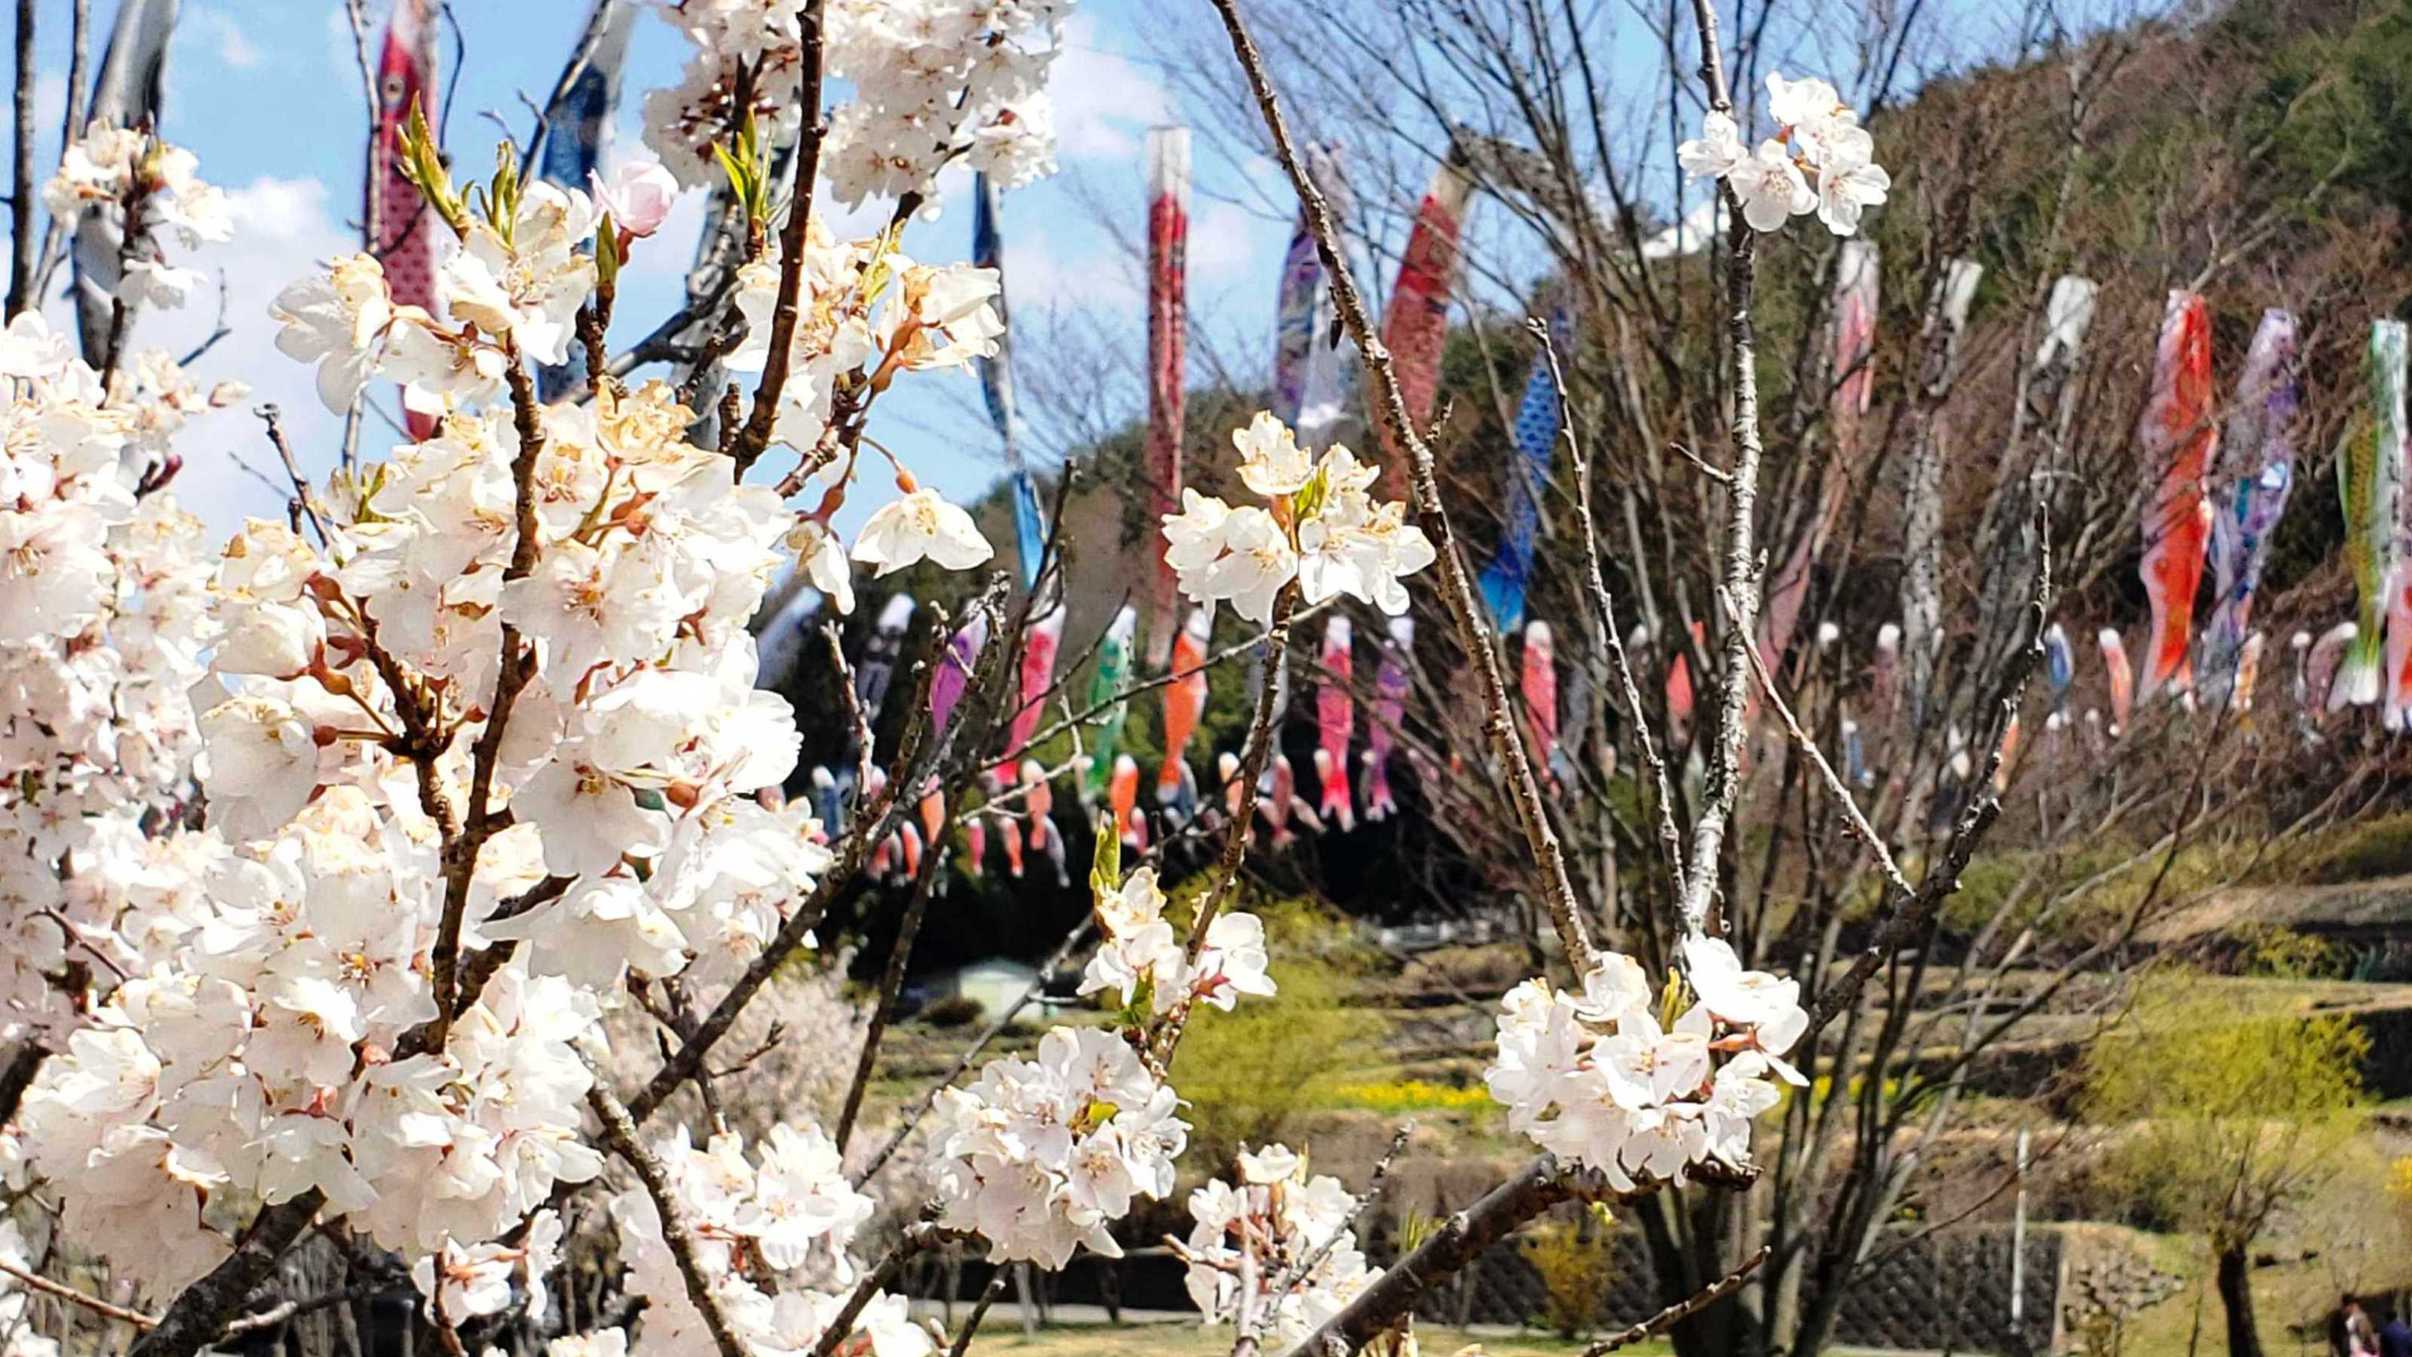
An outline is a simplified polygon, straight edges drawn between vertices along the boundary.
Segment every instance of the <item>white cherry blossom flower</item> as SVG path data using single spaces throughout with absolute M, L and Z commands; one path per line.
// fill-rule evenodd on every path
M 1818 199 L 1781 141 L 1763 140 L 1749 160 L 1729 174 L 1728 181 L 1742 205 L 1744 218 L 1753 229 L 1764 232 L 1780 229 L 1792 216 L 1815 210 Z
M 1739 170 L 1750 158 L 1750 149 L 1741 139 L 1737 123 L 1731 115 L 1717 110 L 1711 110 L 1704 114 L 1701 137 L 1683 142 L 1678 149 L 1678 160 L 1689 178 L 1724 179 Z
M 928 558 L 948 570 L 965 570 L 982 564 L 993 556 L 993 550 L 968 514 L 930 489 L 917 488 L 876 510 L 863 528 L 852 551 L 852 560 L 876 567 L 875 577 L 882 577 Z
M 1269 499 L 1294 494 L 1306 485 L 1316 468 L 1312 451 L 1300 447 L 1292 430 L 1268 411 L 1259 411 L 1245 428 L 1233 432 L 1232 441 L 1240 454 L 1239 475 L 1250 490 Z

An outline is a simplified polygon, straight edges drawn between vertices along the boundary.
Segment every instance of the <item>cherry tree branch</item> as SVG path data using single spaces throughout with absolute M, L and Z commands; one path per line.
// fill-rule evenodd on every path
M 639 1139 L 628 1111 L 610 1091 L 605 1081 L 598 1076 L 587 1093 L 588 1104 L 602 1122 L 606 1138 L 622 1159 L 629 1164 L 655 1205 L 663 1235 L 693 1303 L 702 1316 L 722 1357 L 750 1357 L 749 1349 L 735 1334 L 700 1263 L 692 1229 L 670 1185 L 664 1165 Z
M 946 844 L 956 817 L 951 800 L 942 814 L 936 837 L 925 846 L 922 863 L 881 979 L 854 1072 L 842 1104 L 833 1139 L 841 1155 L 851 1139 L 877 1059 L 889 1012 L 894 1006 L 937 879 L 948 858 Z
M 36 0 L 18 0 L 15 30 L 16 77 L 11 212 L 12 242 L 11 269 L 5 303 L 5 318 L 12 320 L 26 308 L 32 289 L 36 242 L 33 229 L 35 200 L 34 181 L 34 125 Z
M 1723 186 L 1729 225 L 1729 327 L 1734 383 L 1729 429 L 1736 451 L 1725 481 L 1729 499 L 1721 584 L 1736 617 L 1723 640 L 1723 671 L 1719 676 L 1717 742 L 1706 773 L 1702 808 L 1693 825 L 1689 865 L 1678 896 L 1682 924 L 1688 936 L 1708 933 L 1724 839 L 1740 795 L 1742 746 L 1747 730 L 1749 671 L 1762 582 L 1756 539 L 1755 512 L 1763 448 L 1759 423 L 1753 307 L 1757 232 L 1748 227 L 1731 186 Z M 1714 0 L 1692 0 L 1701 49 L 1700 73 L 1712 110 L 1731 115 L 1733 104 L 1723 65 Z
M 1563 367 L 1547 324 L 1536 320 L 1530 323 L 1547 364 L 1559 410 L 1561 434 L 1577 467 L 1576 509 L 1583 539 L 1587 589 L 1600 616 L 1600 641 L 1610 657 L 1645 766 L 1653 776 L 1657 800 L 1657 828 L 1671 880 L 1680 895 L 1685 878 L 1681 839 L 1674 817 L 1674 798 L 1667 768 L 1650 730 L 1602 567 L 1599 538 L 1592 508 L 1593 461 L 1578 435 Z
M 825 0 L 809 0 L 800 16 L 802 65 L 797 102 L 800 113 L 798 149 L 787 219 L 782 229 L 780 274 L 765 365 L 746 421 L 732 451 L 739 478 L 768 447 L 792 363 L 794 337 L 799 323 L 806 236 L 825 131 L 821 111 L 824 58 Z

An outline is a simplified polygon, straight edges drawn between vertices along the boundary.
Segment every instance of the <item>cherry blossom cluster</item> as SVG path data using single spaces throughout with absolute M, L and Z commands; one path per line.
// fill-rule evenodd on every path
M 1704 117 L 1701 137 L 1681 143 L 1677 156 L 1688 177 L 1720 180 L 1734 195 L 1749 226 L 1762 233 L 1779 229 L 1793 216 L 1814 213 L 1837 237 L 1855 234 L 1865 207 L 1884 203 L 1891 185 L 1889 174 L 1873 160 L 1873 139 L 1830 83 L 1813 78 L 1794 81 L 1772 72 L 1767 78 L 1769 116 L 1777 126 L 1776 134 L 1751 148 L 1732 114 L 1712 109 Z
M 579 1104 L 592 1078 L 571 1045 L 596 1016 L 594 998 L 560 981 L 504 969 L 456 1022 L 442 1051 L 392 1058 L 403 1032 L 433 1008 L 410 966 L 421 932 L 393 888 L 427 883 L 432 846 L 411 878 L 380 871 L 375 817 L 364 795 L 331 794 L 269 861 L 228 852 L 212 867 L 183 944 L 149 973 L 126 981 L 46 1067 L 23 1107 L 24 1140 L 33 1162 L 64 1202 L 64 1232 L 101 1257 L 140 1261 L 133 1274 L 148 1293 L 171 1292 L 221 1259 L 231 1244 L 204 1208 L 218 1194 L 280 1203 L 313 1189 L 381 1244 L 412 1256 L 492 1241 L 542 1205 L 557 1182 L 591 1179 L 601 1162 L 578 1133 Z
M 831 72 L 854 82 L 857 97 L 833 114 L 825 164 L 833 194 L 846 204 L 929 191 L 939 170 L 956 156 L 1009 190 L 1055 172 L 1053 111 L 1045 82 L 1075 0 L 837 0 L 829 12 Z
M 119 259 L 124 273 L 114 295 L 129 304 L 179 305 L 203 279 L 198 271 L 169 265 L 161 234 L 171 230 L 187 250 L 232 238 L 233 221 L 224 192 L 198 179 L 196 156 L 143 130 L 93 123 L 82 138 L 67 146 L 55 174 L 42 191 L 45 208 L 60 222 L 75 222 L 88 210 L 106 214 L 120 234 Z
M 1186 1145 L 1188 1126 L 1175 1115 L 1178 1099 L 1121 1037 L 1103 1030 L 1057 1027 L 1041 1038 L 1035 1060 L 1011 1058 L 991 1062 L 968 1089 L 947 1088 L 938 1097 L 932 1171 L 943 1228 L 976 1233 L 990 1242 L 996 1261 L 1031 1260 L 1056 1270 L 1083 1245 L 1106 1257 L 1122 1256 L 1108 1226 L 1129 1212 L 1135 1198 L 1164 1198 L 1174 1185 L 1174 1161 Z
M 38 313 L 27 312 L 0 338 L 0 697 L 0 1017 L 0 1032 L 58 1047 L 94 991 L 141 967 L 149 921 L 177 908 L 192 886 L 198 840 L 180 832 L 150 837 L 190 795 L 189 770 L 200 741 L 187 692 L 203 675 L 202 652 L 210 640 L 209 570 L 198 523 L 160 489 L 178 465 L 172 444 L 188 417 L 242 397 L 234 385 L 204 393 L 165 355 L 144 352 L 120 367 L 112 399 Z
M 861 400 L 883 393 L 902 372 L 959 368 L 995 353 L 1005 323 L 995 304 L 1002 286 L 997 270 L 963 265 L 920 265 L 882 238 L 843 243 L 832 238 L 817 215 L 807 222 L 796 325 L 772 437 L 799 449 L 814 450 L 828 433 L 841 390 Z M 737 271 L 735 303 L 747 324 L 746 334 L 725 359 L 731 372 L 760 373 L 769 361 L 782 268 L 778 240 Z M 951 518 L 921 534 L 921 542 L 938 542 L 937 527 L 945 527 L 956 550 L 912 553 L 898 544 L 857 558 L 887 571 L 907 566 L 924 554 L 935 554 L 947 568 L 964 569 L 987 558 L 986 545 L 958 509 Z M 904 486 L 907 502 L 873 521 L 882 524 L 929 517 L 943 501 L 916 486 Z
M 799 95 L 803 65 L 803 0 L 655 0 L 657 11 L 696 46 L 677 84 L 649 91 L 643 102 L 644 141 L 683 187 L 712 187 L 720 176 L 713 148 L 736 145 L 749 125 L 773 145 L 792 141 L 800 125 Z
M 1623 954 L 1607 953 L 1575 994 L 1532 979 L 1509 991 L 1498 1021 L 1498 1053 L 1485 1078 L 1493 1097 L 1508 1107 L 1510 1127 L 1559 1157 L 1598 1169 L 1617 1190 L 1632 1190 L 1639 1181 L 1683 1181 L 1694 1166 L 1712 1161 L 1735 1167 L 1747 1164 L 1752 1120 L 1781 1100 L 1777 1082 L 1801 1085 L 1805 1080 L 1782 1058 L 1808 1027 L 1795 981 L 1743 968 L 1727 943 L 1695 936 L 1684 944 L 1682 981 L 1655 995 L 1640 964 Z
M 855 98 L 834 110 L 821 166 L 835 197 L 848 204 L 930 191 L 939 169 L 958 157 L 1010 188 L 1054 172 L 1053 111 L 1044 85 L 1072 0 L 839 0 L 828 6 L 825 53 L 829 75 L 852 82 Z M 714 149 L 750 138 L 768 146 L 789 143 L 800 129 L 799 91 L 805 64 L 804 0 L 655 0 L 660 12 L 695 44 L 679 83 L 650 93 L 644 102 L 645 140 L 683 185 L 707 187 L 719 176 Z
M 652 1147 L 715 1300 L 741 1343 L 762 1354 L 810 1352 L 846 1303 L 860 1271 L 849 1247 L 875 1210 L 873 1200 L 848 1184 L 837 1148 L 818 1128 L 775 1124 L 749 1160 L 742 1136 L 723 1132 L 698 1149 L 681 1128 Z M 630 1294 L 645 1298 L 644 1321 L 632 1350 L 639 1357 L 711 1357 L 719 1351 L 665 1237 L 659 1207 L 647 1191 L 631 1188 L 610 1203 Z M 914 1357 L 934 1349 L 930 1333 L 910 1321 L 904 1296 L 875 1292 L 853 1323 L 877 1357 Z
M 1200 1001 L 1229 1012 L 1240 994 L 1271 996 L 1277 987 L 1266 971 L 1269 959 L 1263 922 L 1247 912 L 1221 912 L 1209 923 L 1203 947 L 1194 963 L 1163 912 L 1166 902 L 1153 867 L 1141 867 L 1117 887 L 1097 891 L 1096 914 L 1104 940 L 1087 965 L 1078 991 L 1081 995 L 1116 990 L 1124 1006 L 1139 1005 L 1156 1017 Z
M 773 489 L 734 484 L 727 459 L 683 441 L 693 416 L 659 383 L 631 392 L 606 383 L 589 405 L 464 408 L 484 381 L 447 391 L 437 435 L 307 494 L 305 530 L 255 520 L 229 543 L 211 586 L 225 626 L 210 667 L 228 695 L 199 718 L 209 832 L 171 891 L 138 916 L 140 968 L 46 1066 L 22 1113 L 27 1151 L 56 1188 L 80 1245 L 143 1259 L 143 1285 L 168 1288 L 208 1267 L 229 1245 L 205 1201 L 324 1194 L 325 1209 L 441 1276 L 478 1269 L 559 1183 L 592 1179 L 602 1165 L 582 1126 L 589 1057 L 576 1049 L 626 973 L 722 983 L 756 957 L 829 861 L 816 821 L 762 802 L 792 768 L 799 741 L 785 701 L 755 690 L 756 654 L 745 626 L 777 568 L 791 516 Z M 451 302 L 461 352 L 535 356 L 517 342 L 583 302 L 569 250 L 594 217 L 576 195 L 533 190 L 496 201 L 496 219 L 468 226 Z M 391 308 L 381 278 L 352 259 L 319 280 L 324 307 Z
M 1351 1224 L 1360 1204 L 1332 1175 L 1309 1176 L 1307 1157 L 1278 1144 L 1237 1155 L 1237 1183 L 1214 1179 L 1192 1192 L 1188 1205 L 1195 1224 L 1180 1252 L 1187 1264 L 1185 1287 L 1209 1324 L 1232 1322 L 1247 1332 L 1270 1332 L 1278 1349 L 1294 1348 L 1337 1314 L 1382 1273 L 1368 1265 Z
M 1317 456 L 1297 443 L 1295 432 L 1270 413 L 1259 411 L 1248 426 L 1233 433 L 1242 483 L 1268 503 L 1236 507 L 1184 487 L 1182 513 L 1163 516 L 1166 555 L 1184 595 L 1204 603 L 1227 602 L 1244 618 L 1268 626 L 1278 593 L 1295 580 L 1309 605 L 1343 594 L 1355 596 L 1393 616 L 1403 613 L 1409 600 L 1401 580 L 1434 562 L 1435 550 L 1419 526 L 1406 522 L 1403 504 L 1375 500 L 1369 491 L 1379 472 L 1337 444 Z
M 461 244 L 438 268 L 437 296 L 451 321 L 392 300 L 381 264 L 367 253 L 348 256 L 282 290 L 270 311 L 282 326 L 277 346 L 291 358 L 318 364 L 318 389 L 324 403 L 338 414 L 350 410 L 364 386 L 379 374 L 403 384 L 405 408 L 434 418 L 500 397 L 517 354 L 550 365 L 566 361 L 577 314 L 598 283 L 595 257 L 579 247 L 593 240 L 603 213 L 586 193 L 537 182 L 511 194 L 492 217 L 473 218 L 453 209 Z

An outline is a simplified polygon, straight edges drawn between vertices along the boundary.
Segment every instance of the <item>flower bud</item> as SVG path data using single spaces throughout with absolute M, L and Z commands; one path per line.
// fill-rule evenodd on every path
M 633 161 L 622 164 L 608 179 L 599 173 L 592 176 L 596 199 L 608 212 L 620 232 L 629 238 L 644 238 L 652 235 L 661 227 L 682 191 L 674 177 L 659 162 Z

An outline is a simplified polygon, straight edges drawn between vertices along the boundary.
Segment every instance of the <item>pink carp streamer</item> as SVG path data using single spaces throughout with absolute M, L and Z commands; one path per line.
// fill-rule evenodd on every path
M 1874 244 L 1857 238 L 1843 241 L 1835 280 L 1829 334 L 1834 385 L 1829 407 L 1834 449 L 1825 466 L 1815 513 L 1784 562 L 1768 582 L 1757 638 L 1760 657 L 1772 674 L 1778 672 L 1803 610 L 1816 562 L 1840 514 L 1850 482 L 1861 470 L 1862 429 L 1872 390 L 1874 334 L 1880 299 L 1881 259 Z
M 1407 663 L 1413 652 L 1414 625 L 1412 615 L 1402 615 L 1388 621 L 1389 644 L 1383 648 L 1375 682 L 1374 708 L 1367 735 L 1362 793 L 1365 818 L 1370 822 L 1382 821 L 1397 812 L 1398 806 L 1390 781 L 1390 766 L 1410 684 Z
M 2158 346 L 2152 393 L 2138 427 L 2138 438 L 2147 473 L 2160 477 L 2144 526 L 2145 551 L 2140 571 L 2152 610 L 2139 696 L 2191 693 L 2189 657 L 2194 604 L 2202 579 L 2212 514 L 2204 483 L 2219 439 L 2212 379 L 2209 316 L 2202 297 L 2193 292 L 2171 291 Z
M 1558 682 L 1554 659 L 1554 639 L 1549 624 L 1535 619 L 1525 627 L 1520 686 L 1534 747 L 1533 760 L 1545 781 L 1555 784 L 1555 757 L 1559 736 Z
M 1212 605 L 1195 608 L 1174 643 L 1170 663 L 1173 680 L 1166 686 L 1163 702 L 1164 759 L 1157 782 L 1156 799 L 1160 805 L 1171 806 L 1180 803 L 1193 784 L 1185 759 L 1209 693 L 1209 680 L 1204 667 L 1213 619 Z
M 1031 849 L 1048 857 L 1055 869 L 1059 885 L 1069 885 L 1066 847 L 1061 834 L 1052 821 L 1053 791 L 1042 766 L 1034 759 L 1025 759 L 1020 768 L 1020 779 L 1025 791 L 1024 804 L 1029 818 L 1028 841 Z
M 1165 560 L 1157 523 L 1180 510 L 1185 409 L 1185 321 L 1186 245 L 1190 183 L 1190 133 L 1185 127 L 1158 127 L 1148 133 L 1148 415 L 1143 459 L 1146 532 L 1151 564 L 1145 586 L 1147 620 L 1145 657 L 1150 670 L 1159 669 L 1169 660 L 1177 618 L 1178 598 L 1173 570 Z
M 1453 279 L 1459 263 L 1461 234 L 1474 187 L 1454 149 L 1438 168 L 1413 223 L 1384 321 L 1383 342 L 1390 352 L 1409 421 L 1419 430 L 1429 424 L 1436 404 Z M 1390 446 L 1386 433 L 1381 492 L 1388 498 L 1407 499 L 1406 449 Z
M 367 194 L 376 209 L 363 215 L 364 223 L 374 223 L 378 238 L 368 241 L 370 251 L 381 262 L 394 303 L 435 311 L 436 223 L 421 194 L 403 173 L 402 139 L 414 107 L 422 108 L 431 129 L 442 125 L 430 93 L 438 82 L 433 0 L 395 0 L 379 61 L 379 112 L 368 149 Z M 424 441 L 435 433 L 438 422 L 432 413 L 404 412 L 411 438 Z
M 1026 632 L 1019 678 L 1021 704 L 1009 724 L 1008 737 L 1002 756 L 991 772 L 1000 783 L 1012 780 L 1021 754 L 1035 730 L 1054 674 L 1067 612 L 1059 603 L 1031 625 Z
M 1319 782 L 1318 813 L 1345 831 L 1354 828 L 1355 817 L 1348 777 L 1348 759 L 1355 718 L 1353 691 L 1353 630 L 1347 618 L 1335 617 L 1326 623 L 1319 662 L 1321 670 L 1316 694 L 1318 745 L 1315 761 Z
M 2132 711 L 2135 689 L 2133 670 L 2121 637 L 2115 629 L 2103 628 L 2097 638 L 2107 677 L 2112 722 L 2109 733 L 2115 739 L 2126 729 Z
M 2307 715 L 2316 722 L 2326 709 L 2336 704 L 2334 694 L 2343 657 L 2358 635 L 2360 629 L 2356 623 L 2350 621 L 2337 624 L 2323 633 L 2309 649 L 2305 662 L 2305 695 Z

